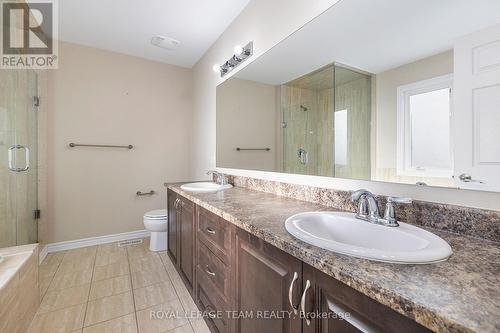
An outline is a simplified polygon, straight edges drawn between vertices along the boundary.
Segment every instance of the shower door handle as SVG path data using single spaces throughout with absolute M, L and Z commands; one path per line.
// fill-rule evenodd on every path
M 9 170 L 16 172 L 20 172 L 27 171 L 30 167 L 30 159 L 29 161 L 30 152 L 28 148 L 22 145 L 14 145 L 8 148 L 8 164 Z M 14 167 L 13 164 L 13 151 L 16 150 L 20 150 L 22 149 L 26 150 L 25 151 L 25 167 L 23 168 Z

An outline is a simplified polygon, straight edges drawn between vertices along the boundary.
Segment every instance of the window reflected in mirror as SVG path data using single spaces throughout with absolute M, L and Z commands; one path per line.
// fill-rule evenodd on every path
M 451 186 L 452 166 L 452 160 L 450 128 L 451 114 L 452 75 L 446 75 L 398 87 L 398 162 L 397 176 L 413 176 L 431 178 L 449 178 Z

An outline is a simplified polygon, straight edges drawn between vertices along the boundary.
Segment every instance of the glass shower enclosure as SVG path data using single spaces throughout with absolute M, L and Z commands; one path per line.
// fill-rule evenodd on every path
M 370 151 L 371 101 L 371 90 L 372 78 L 370 74 L 337 64 L 332 64 L 284 84 L 280 87 L 282 119 L 282 171 L 288 173 L 359 179 L 370 179 L 371 173 Z
M 29 70 L 22 70 L 0 69 L 0 248 L 37 242 L 37 219 L 39 214 L 37 209 L 38 193 L 38 172 L 37 111 L 38 107 L 37 86 L 37 75 L 35 71 Z

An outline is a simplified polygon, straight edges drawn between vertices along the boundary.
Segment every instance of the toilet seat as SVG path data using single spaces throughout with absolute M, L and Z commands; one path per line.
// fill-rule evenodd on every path
M 165 209 L 160 209 L 156 210 L 153 210 L 148 212 L 144 214 L 144 218 L 151 219 L 166 219 L 167 217 L 167 210 Z

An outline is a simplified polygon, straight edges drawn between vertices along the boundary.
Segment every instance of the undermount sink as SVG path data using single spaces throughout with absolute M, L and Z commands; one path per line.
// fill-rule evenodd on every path
M 196 183 L 190 183 L 181 185 L 181 189 L 190 192 L 204 193 L 215 192 L 234 187 L 231 184 L 221 185 L 214 182 L 198 182 Z
M 434 234 L 422 229 L 406 223 L 399 222 L 399 227 L 389 227 L 371 223 L 355 218 L 355 213 L 335 212 L 308 212 L 294 215 L 288 218 L 285 223 L 286 230 L 295 237 L 307 243 L 335 252 L 355 257 L 384 262 L 404 264 L 425 264 L 445 261 L 452 253 L 452 249 L 446 241 Z

